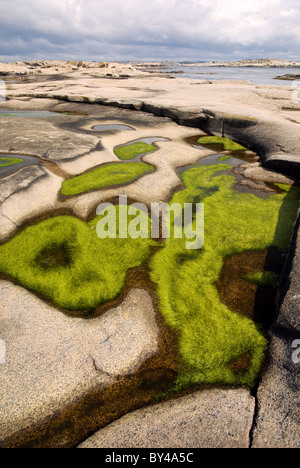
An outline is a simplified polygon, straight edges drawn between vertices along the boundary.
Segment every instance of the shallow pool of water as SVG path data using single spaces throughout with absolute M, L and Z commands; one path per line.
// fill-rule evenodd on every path
M 87 115 L 85 114 L 79 114 L 75 112 L 63 111 L 41 111 L 37 110 L 35 111 L 11 110 L 1 109 L 0 112 L 0 118 L 3 117 L 7 117 L 28 118 L 46 118 L 53 117 L 64 114 L 67 115 Z
M 161 141 L 168 141 L 170 140 L 165 138 L 159 137 L 147 137 L 139 139 L 138 139 L 116 147 L 115 146 L 115 150 L 121 148 L 136 144 L 137 143 L 144 143 L 150 145 L 155 145 L 156 147 L 155 143 Z M 132 162 L 140 162 L 143 157 L 147 154 L 152 154 L 150 153 L 141 153 L 143 154 L 139 154 L 136 158 L 128 160 L 123 160 L 121 161 L 125 163 Z
M 201 136 L 196 136 L 186 139 L 186 142 L 193 146 L 195 148 L 200 150 L 211 149 L 214 151 L 218 151 L 216 154 L 200 159 L 199 162 L 193 165 L 187 165 L 182 167 L 177 170 L 178 175 L 180 176 L 189 169 L 197 167 L 214 165 L 217 164 L 224 165 L 224 164 L 232 166 L 232 169 L 225 170 L 221 170 L 215 175 L 225 174 L 234 176 L 237 182 L 234 187 L 238 192 L 251 193 L 257 196 L 265 198 L 271 194 L 270 189 L 274 192 L 283 192 L 274 184 L 247 178 L 244 174 L 244 170 L 240 166 L 246 163 L 251 164 L 257 163 L 260 160 L 257 154 L 248 150 L 242 151 L 224 151 L 221 144 L 216 144 L 203 147 L 199 145 L 198 140 Z M 248 181 L 250 185 L 243 185 L 241 181 Z
M 104 124 L 102 125 L 97 125 L 93 127 L 93 130 L 98 131 L 106 131 L 123 130 L 132 131 L 135 129 L 131 127 L 126 125 L 118 124 Z

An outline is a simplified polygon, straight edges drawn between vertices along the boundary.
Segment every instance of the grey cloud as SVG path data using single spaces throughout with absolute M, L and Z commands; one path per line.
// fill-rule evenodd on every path
M 35 0 L 0 0 L 0 60 L 9 60 L 15 58 L 72 58 L 96 60 L 105 59 L 187 59 L 234 58 L 269 56 L 290 58 L 299 59 L 300 42 L 299 31 L 300 16 L 299 0 L 217 0 L 213 2 L 206 0 L 53 0 L 46 1 Z

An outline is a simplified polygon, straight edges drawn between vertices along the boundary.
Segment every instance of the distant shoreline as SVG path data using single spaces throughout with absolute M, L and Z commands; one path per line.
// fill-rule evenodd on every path
M 253 68 L 300 68 L 300 62 L 286 60 L 274 59 L 260 59 L 256 60 L 245 60 L 233 62 L 223 62 L 217 61 L 201 63 L 200 62 L 192 64 L 185 64 L 185 66 L 193 66 L 198 65 L 196 66 L 211 67 L 230 67 Z
M 176 65 L 190 67 L 200 66 L 203 67 L 224 67 L 231 68 L 229 67 L 242 68 L 300 68 L 300 62 L 287 60 L 277 59 L 250 59 L 252 60 L 229 61 L 193 62 L 170 62 L 166 61 L 158 62 L 151 62 L 146 61 L 142 63 L 136 63 L 138 67 L 161 68 L 165 66 Z

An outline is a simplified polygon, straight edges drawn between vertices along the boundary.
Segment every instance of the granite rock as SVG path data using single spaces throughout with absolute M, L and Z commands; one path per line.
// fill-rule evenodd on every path
M 299 395 L 300 381 L 300 362 L 293 362 L 293 354 L 295 351 L 293 344 L 297 336 L 286 332 L 287 331 L 279 328 L 273 328 L 271 335 L 270 362 L 267 372 L 263 375 L 262 382 L 257 393 L 258 405 L 253 433 L 252 448 L 300 448 L 300 399 Z M 297 338 L 300 339 L 299 333 Z
M 102 316 L 93 319 L 75 318 L 55 309 L 23 289 L 6 281 L 0 281 L 0 338 L 6 345 L 6 364 L 0 364 L 0 447 L 69 447 L 79 442 L 90 433 L 114 419 L 148 401 L 150 392 L 140 391 L 141 381 L 135 377 L 142 363 L 158 353 L 158 330 L 152 300 L 147 291 L 135 289 L 130 291 L 121 305 L 106 312 Z M 147 378 L 147 370 L 143 373 Z M 111 390 L 115 385 L 115 392 Z
M 92 436 L 79 446 L 79 448 L 204 448 L 248 448 L 250 441 L 249 436 L 253 420 L 255 402 L 246 389 L 213 389 L 200 391 L 196 393 L 136 411 L 121 418 Z
M 298 333 L 300 339 L 300 217 L 299 217 L 294 238 L 286 266 L 286 271 L 288 271 L 287 277 L 285 281 L 285 286 L 283 289 L 284 298 L 280 304 L 280 308 L 276 323 L 278 325 Z
M 12 152 L 22 154 L 34 155 L 49 161 L 63 161 L 73 159 L 88 153 L 93 149 L 97 148 L 99 141 L 96 135 L 84 135 L 69 131 L 58 127 L 59 122 L 64 121 L 63 117 L 53 115 L 53 117 L 43 118 L 38 119 L 36 118 L 2 117 L 0 130 L 1 146 L 1 151 L 4 153 Z
M 45 171 L 41 167 L 37 166 L 30 166 L 28 167 L 24 167 L 20 169 L 16 172 L 0 180 L 1 188 L 0 199 L 0 203 L 2 203 L 9 197 L 15 193 L 20 191 L 26 188 L 37 181 L 39 179 L 46 176 Z
M 263 376 L 257 394 L 258 408 L 253 433 L 253 448 L 300 448 L 300 398 L 299 394 L 300 382 L 300 299 L 299 291 L 300 259 L 300 232 L 298 223 L 290 253 L 288 257 L 283 276 L 285 282 L 279 302 L 278 316 L 270 331 L 271 344 L 269 354 L 270 363 L 267 370 Z

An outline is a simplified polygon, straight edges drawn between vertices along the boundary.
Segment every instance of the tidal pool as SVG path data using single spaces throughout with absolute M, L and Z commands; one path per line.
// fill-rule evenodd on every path
M 0 272 L 57 306 L 74 312 L 75 316 L 82 316 L 82 311 L 89 311 L 96 308 L 101 304 L 115 299 L 125 286 L 128 271 L 143 264 L 151 254 L 151 248 L 155 243 L 150 239 L 109 239 L 100 239 L 96 233 L 96 227 L 101 217 L 96 217 L 88 223 L 69 216 L 59 216 L 38 223 L 23 230 L 6 243 L 0 246 Z M 132 216 L 128 214 L 128 222 L 132 221 Z
M 19 155 L 14 155 L 10 154 L 0 153 L 0 179 L 14 173 L 15 172 L 24 167 L 40 164 L 39 158 L 33 156 Z
M 131 127 L 126 125 L 118 124 L 104 124 L 102 125 L 97 125 L 92 128 L 93 130 L 98 131 L 106 131 L 119 130 L 124 130 L 131 131 L 135 130 Z
M 0 112 L 0 117 L 9 117 L 30 118 L 38 118 L 53 117 L 55 114 L 55 112 L 45 111 L 21 111 L 5 110 L 1 109 Z
M 18 158 L 4 157 L 0 157 L 0 167 L 5 167 L 20 163 L 24 162 L 23 161 L 23 159 Z
M 198 138 L 197 143 L 203 147 L 208 147 L 211 149 L 218 151 L 243 151 L 247 150 L 247 148 L 233 141 L 223 137 L 209 136 L 202 136 Z
M 167 393 L 173 393 L 195 386 L 206 385 L 255 386 L 265 357 L 268 344 L 267 331 L 272 319 L 274 301 L 278 280 L 291 239 L 299 207 L 300 187 L 274 184 L 272 193 L 266 193 L 262 182 L 262 189 L 236 189 L 243 176 L 238 167 L 245 162 L 257 162 L 257 156 L 226 141 L 231 149 L 224 155 L 224 144 L 218 142 L 220 153 L 200 160 L 198 164 L 181 168 L 178 172 L 182 182 L 182 188 L 174 192 L 168 203 L 177 203 L 183 210 L 185 204 L 203 203 L 205 210 L 205 235 L 204 248 L 197 250 L 186 250 L 185 229 L 181 238 L 172 236 L 159 244 L 149 239 L 98 239 L 95 229 L 100 217 L 88 223 L 69 217 L 57 217 L 27 228 L 0 247 L 0 272 L 58 306 L 73 311 L 77 315 L 118 297 L 126 283 L 128 271 L 148 261 L 150 277 L 156 288 L 161 313 L 166 323 L 178 336 L 180 362 L 179 371 L 174 383 Z M 60 192 L 64 195 L 71 196 L 91 190 L 128 183 L 148 172 L 155 170 L 153 166 L 130 160 L 125 163 L 105 164 L 82 175 L 65 181 Z M 120 148 L 127 148 L 135 144 L 152 145 L 158 138 L 136 140 Z M 270 303 L 261 302 L 261 295 L 269 295 Z M 188 222 L 195 232 L 196 218 Z M 178 220 L 175 216 L 171 223 L 178 225 Z
M 115 147 L 114 152 L 117 157 L 125 162 L 129 160 L 137 162 L 141 161 L 141 158 L 147 154 L 154 152 L 158 150 L 158 148 L 155 144 L 155 142 L 162 141 L 170 141 L 164 138 L 158 137 L 148 137 L 140 139 Z
M 226 156 L 226 159 L 222 159 L 222 156 L 216 155 L 209 156 L 200 160 L 197 164 L 190 166 L 184 166 L 178 169 L 177 173 L 180 177 L 186 170 L 199 167 L 216 165 L 220 165 L 220 170 L 222 170 L 221 166 L 225 161 L 228 167 L 227 170 L 223 170 L 222 173 L 234 176 L 236 180 L 236 183 L 233 188 L 237 191 L 245 193 L 251 193 L 260 197 L 265 198 L 269 195 L 270 189 L 275 192 L 281 192 L 280 186 L 275 184 L 268 183 L 268 184 L 262 181 L 253 181 L 253 179 L 248 179 L 243 175 L 243 170 L 239 171 L 239 166 L 245 162 L 245 159 L 242 159 L 242 156 L 234 155 L 236 156 Z M 249 180 L 249 184 L 253 184 L 253 189 L 251 186 L 239 184 L 241 183 L 239 182 Z
M 256 163 L 260 160 L 257 154 L 238 144 L 230 140 L 219 137 L 200 137 L 196 136 L 186 139 L 186 142 L 194 147 L 194 148 L 203 150 L 206 147 L 215 151 L 216 151 L 216 154 L 200 159 L 199 162 L 193 165 L 182 166 L 177 172 L 179 176 L 187 170 L 193 168 L 204 166 L 209 166 L 219 164 L 220 166 L 225 163 L 228 165 L 228 169 L 222 173 L 232 175 L 236 178 L 235 190 L 246 193 L 251 193 L 258 196 L 266 198 L 270 193 L 270 191 L 277 192 L 282 192 L 279 184 L 248 179 L 244 174 L 244 169 L 239 167 L 245 163 L 252 164 Z M 206 146 L 198 145 L 204 139 Z
M 0 118 L 3 117 L 8 117 L 29 118 L 44 118 L 53 117 L 64 114 L 65 115 L 85 116 L 86 114 L 76 112 L 68 111 L 42 111 L 38 110 L 34 111 L 10 110 L 7 110 L 1 109 L 0 112 Z
M 174 387 L 175 392 L 196 385 L 212 385 L 221 384 L 254 386 L 265 357 L 267 343 L 267 330 L 261 316 L 247 310 L 241 314 L 241 304 L 238 309 L 235 303 L 243 303 L 237 299 L 234 302 L 230 293 L 226 294 L 226 288 L 231 288 L 231 279 L 224 280 L 222 274 L 234 271 L 228 265 L 228 259 L 236 256 L 238 263 L 245 262 L 245 258 L 237 257 L 243 254 L 251 256 L 254 251 L 259 253 L 257 261 L 252 260 L 252 266 L 237 271 L 235 275 L 235 294 L 243 294 L 243 290 L 237 291 L 236 286 L 241 281 L 245 288 L 254 288 L 252 285 L 274 287 L 276 276 L 282 265 L 282 260 L 289 247 L 299 207 L 300 188 L 291 186 L 282 186 L 281 193 L 269 194 L 265 199 L 253 193 L 242 193 L 235 190 L 236 177 L 231 174 L 232 166 L 206 158 L 211 163 L 206 166 L 204 160 L 195 167 L 189 168 L 181 173 L 183 188 L 174 194 L 169 203 L 179 203 L 183 208 L 185 203 L 203 203 L 205 211 L 205 236 L 204 247 L 197 251 L 186 251 L 186 240 L 184 234 L 182 239 L 172 238 L 166 240 L 164 248 L 153 257 L 150 265 L 152 281 L 157 285 L 161 311 L 168 325 L 178 333 L 180 354 L 182 358 L 182 366 Z M 280 259 L 279 263 L 267 261 L 271 249 L 275 250 Z M 253 308 L 257 294 L 257 289 L 254 293 Z M 195 220 L 191 223 L 195 230 Z M 265 316 L 270 313 L 265 309 Z
M 127 164 L 117 163 L 113 163 L 105 164 L 84 174 L 64 181 L 60 193 L 65 196 L 73 196 L 93 190 L 97 190 L 116 186 L 126 185 L 136 180 L 142 176 L 155 170 L 155 168 L 148 164 L 140 162 L 132 162 Z

